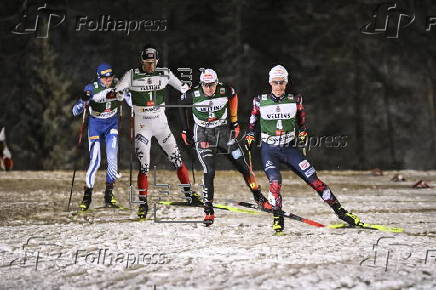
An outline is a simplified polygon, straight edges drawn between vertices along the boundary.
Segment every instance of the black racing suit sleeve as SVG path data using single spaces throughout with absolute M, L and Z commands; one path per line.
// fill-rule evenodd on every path
M 188 90 L 186 93 L 181 96 L 179 111 L 179 115 L 181 122 L 182 130 L 188 131 L 192 131 L 194 122 L 192 114 L 192 109 L 193 99 L 192 94 L 193 96 L 192 90 Z

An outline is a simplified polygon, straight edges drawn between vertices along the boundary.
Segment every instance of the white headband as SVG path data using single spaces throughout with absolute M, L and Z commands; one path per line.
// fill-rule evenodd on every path
M 276 65 L 270 70 L 269 75 L 269 82 L 271 82 L 273 78 L 284 78 L 287 83 L 288 81 L 288 73 L 286 69 L 281 65 Z
M 206 69 L 201 73 L 200 77 L 200 81 L 203 83 L 211 83 L 219 81 L 217 75 L 215 71 L 211 69 Z

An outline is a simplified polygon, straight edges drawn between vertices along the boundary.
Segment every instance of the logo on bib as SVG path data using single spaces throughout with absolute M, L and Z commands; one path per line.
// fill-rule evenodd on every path
M 306 160 L 304 160 L 298 164 L 300 168 L 300 169 L 305 170 L 310 167 L 310 163 Z

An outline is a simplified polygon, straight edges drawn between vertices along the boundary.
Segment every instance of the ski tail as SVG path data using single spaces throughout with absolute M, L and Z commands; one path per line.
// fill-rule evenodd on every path
M 304 219 L 304 217 L 301 221 L 307 224 L 318 227 L 324 227 L 326 226 L 315 221 L 308 219 Z

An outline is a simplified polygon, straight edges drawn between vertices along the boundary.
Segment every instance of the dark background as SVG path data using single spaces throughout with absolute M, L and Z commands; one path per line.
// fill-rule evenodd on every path
M 160 66 L 167 66 L 178 76 L 177 68 L 192 68 L 194 85 L 198 82 L 200 67 L 215 68 L 221 80 L 234 86 L 239 94 L 239 118 L 244 130 L 247 124 L 252 99 L 256 94 L 268 92 L 268 71 L 276 64 L 283 64 L 290 73 L 290 91 L 303 94 L 311 136 L 347 136 L 347 147 L 329 148 L 323 145 L 310 151 L 310 158 L 317 169 L 367 169 L 376 167 L 388 169 L 436 169 L 436 121 L 435 117 L 436 83 L 436 26 L 429 33 L 424 29 L 427 16 L 436 16 L 436 4 L 432 1 L 397 1 L 397 6 L 417 18 L 411 25 L 400 30 L 399 38 L 387 38 L 386 34 L 368 35 L 362 33 L 361 28 L 372 21 L 373 10 L 383 1 L 166 1 L 121 0 L 114 1 L 46 1 L 48 8 L 61 11 L 66 14 L 66 21 L 50 31 L 48 38 L 37 38 L 34 34 L 18 35 L 10 33 L 15 25 L 20 22 L 26 9 L 30 19 L 41 1 L 2 1 L 0 57 L 2 66 L 0 79 L 2 112 L 0 116 L 0 123 L 6 127 L 7 141 L 13 155 L 16 169 L 48 169 L 71 168 L 75 159 L 79 158 L 84 169 L 88 161 L 86 149 L 74 150 L 81 119 L 71 117 L 71 108 L 85 84 L 94 79 L 96 66 L 102 62 L 111 62 L 119 78 L 127 70 L 137 65 L 139 51 L 145 43 L 154 43 L 161 53 Z M 151 32 L 141 31 L 128 34 L 124 31 L 75 31 L 77 16 L 97 18 L 103 13 L 117 19 L 166 20 L 166 31 Z M 129 166 L 128 107 L 124 106 L 124 114 L 120 132 L 120 164 L 123 169 Z M 157 163 L 160 168 L 170 167 L 158 146 L 152 146 L 152 166 Z M 179 140 L 179 127 L 176 109 L 168 108 L 167 113 L 173 132 Z M 173 104 L 179 95 L 171 88 L 168 103 Z M 221 168 L 229 168 L 229 163 L 218 162 Z M 255 163 L 258 170 L 260 164 L 257 158 Z

